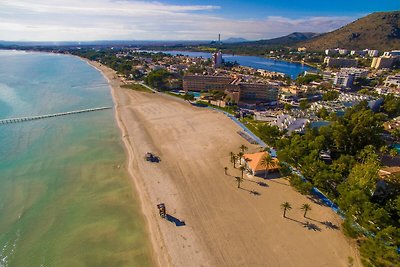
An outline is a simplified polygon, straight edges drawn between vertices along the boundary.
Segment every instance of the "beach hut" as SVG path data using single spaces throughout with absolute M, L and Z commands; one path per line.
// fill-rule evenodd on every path
M 279 160 L 276 158 L 272 158 L 272 161 L 268 164 L 269 165 L 265 164 L 263 159 L 268 156 L 270 156 L 268 152 L 262 151 L 264 152 L 259 152 L 251 154 L 244 154 L 242 160 L 241 159 L 242 164 L 246 166 L 246 168 L 250 171 L 252 175 L 257 176 L 261 176 L 265 175 L 265 172 L 271 173 L 279 171 Z

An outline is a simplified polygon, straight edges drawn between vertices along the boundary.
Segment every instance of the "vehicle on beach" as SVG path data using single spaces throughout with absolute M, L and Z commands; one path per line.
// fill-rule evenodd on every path
M 157 163 L 161 161 L 160 157 L 157 156 L 152 153 L 148 152 L 145 155 L 145 160 L 151 162 L 153 162 Z
M 160 217 L 165 218 L 166 218 L 166 208 L 164 203 L 159 203 L 161 204 L 157 204 L 157 207 L 159 211 Z

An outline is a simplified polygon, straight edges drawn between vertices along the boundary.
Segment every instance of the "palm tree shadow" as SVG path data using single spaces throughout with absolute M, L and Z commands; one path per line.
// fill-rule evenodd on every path
M 255 183 L 263 187 L 269 187 L 269 185 L 268 184 L 264 182 L 256 181 L 248 179 L 246 179 L 244 178 L 245 181 L 249 181 L 250 182 Z
M 306 219 L 319 223 L 325 226 L 328 229 L 337 230 L 341 229 L 338 226 L 330 221 L 321 221 L 310 218 L 306 216 L 305 217 Z
M 262 194 L 259 192 L 254 190 L 250 190 L 240 187 L 239 189 L 246 191 L 255 196 L 259 196 Z
M 338 230 L 340 229 L 337 225 L 329 221 L 325 221 L 323 222 L 319 222 L 324 225 L 327 229 Z
M 291 218 L 286 216 L 285 218 L 292 221 L 296 222 L 302 225 L 306 224 L 305 223 L 297 220 L 295 219 L 293 219 Z
M 319 226 L 313 223 L 311 223 L 307 221 L 308 222 L 304 223 L 304 228 L 308 229 L 306 230 L 311 230 L 321 232 L 322 230 Z

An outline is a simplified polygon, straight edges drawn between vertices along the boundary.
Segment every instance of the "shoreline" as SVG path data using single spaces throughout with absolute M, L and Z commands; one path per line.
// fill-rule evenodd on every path
M 108 76 L 105 68 L 109 68 L 97 62 L 92 61 L 79 57 L 78 58 L 80 59 L 96 69 L 96 70 L 100 72 L 107 81 L 110 88 L 110 92 L 113 100 L 115 109 L 114 113 L 116 122 L 121 134 L 120 137 L 124 147 L 124 149 L 127 154 L 127 160 L 126 158 L 127 165 L 126 169 L 130 177 L 134 184 L 134 189 L 141 208 L 141 212 L 144 217 L 146 231 L 150 242 L 152 261 L 157 266 L 172 266 L 171 260 L 166 254 L 161 252 L 160 248 L 156 245 L 158 240 L 162 240 L 162 236 L 156 223 L 152 223 L 150 210 L 153 208 L 147 200 L 141 189 L 143 189 L 138 179 L 133 172 L 133 165 L 134 154 L 129 139 L 127 138 L 128 132 L 122 120 L 119 109 L 120 104 L 116 96 L 116 91 L 119 87 L 121 82 L 118 78 L 115 79 L 118 84 L 113 85 L 111 81 L 114 77 Z

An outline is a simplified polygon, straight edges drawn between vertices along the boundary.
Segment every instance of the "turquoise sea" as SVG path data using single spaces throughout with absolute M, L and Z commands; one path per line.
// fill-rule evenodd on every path
M 125 156 L 118 129 L 114 117 L 114 110 L 107 110 L 6 125 L 0 125 L 0 267 L 17 266 L 151 266 L 150 246 L 131 180 L 124 168 Z M 0 50 L 0 119 L 14 117 L 39 115 L 104 106 L 113 106 L 112 100 L 107 82 L 99 72 L 78 58 L 70 56 L 39 53 L 31 53 Z

